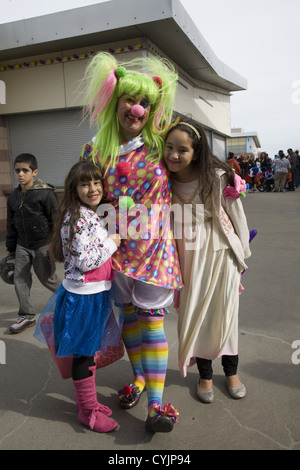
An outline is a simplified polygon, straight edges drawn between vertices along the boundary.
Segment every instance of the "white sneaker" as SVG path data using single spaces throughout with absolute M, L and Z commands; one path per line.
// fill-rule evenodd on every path
M 23 316 L 21 317 L 19 317 L 15 323 L 10 327 L 10 332 L 13 333 L 19 333 L 30 327 L 32 327 L 36 325 L 36 320 L 34 319 L 30 319 L 32 320 L 27 319 Z

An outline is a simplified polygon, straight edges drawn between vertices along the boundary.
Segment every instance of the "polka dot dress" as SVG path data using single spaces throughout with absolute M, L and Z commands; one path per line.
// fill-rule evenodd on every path
M 170 219 L 171 215 L 170 210 L 172 202 L 171 188 L 166 168 L 163 162 L 155 164 L 146 160 L 149 151 L 143 146 L 120 158 L 115 168 L 108 166 L 104 186 L 105 202 L 113 205 L 115 210 L 117 230 L 121 235 L 122 243 L 113 256 L 113 268 L 118 271 L 132 278 L 157 286 L 175 289 L 183 287 L 175 242 Z M 125 208 L 120 202 L 125 198 L 127 204 Z

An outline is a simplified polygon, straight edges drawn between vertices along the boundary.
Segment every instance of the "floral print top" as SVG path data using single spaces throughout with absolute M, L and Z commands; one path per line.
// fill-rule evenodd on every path
M 70 214 L 66 213 L 61 229 L 62 248 L 65 260 L 64 265 L 64 273 L 65 281 L 64 286 L 71 285 L 69 281 L 75 281 L 80 285 L 96 282 L 98 284 L 103 281 L 111 281 L 113 277 L 112 264 L 112 254 L 116 251 L 117 247 L 113 241 L 108 237 L 108 233 L 105 227 L 105 221 L 100 218 L 94 211 L 83 206 L 80 206 L 80 217 L 77 222 L 76 231 L 72 243 L 72 249 L 73 253 L 71 253 L 68 247 L 70 228 Z M 97 292 L 103 289 L 99 289 L 95 286 Z

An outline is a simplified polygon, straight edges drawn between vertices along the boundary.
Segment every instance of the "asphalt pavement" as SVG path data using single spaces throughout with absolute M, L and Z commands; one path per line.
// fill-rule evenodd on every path
M 214 382 L 215 398 L 212 404 L 203 404 L 196 398 L 197 366 L 190 369 L 186 378 L 180 377 L 177 364 L 177 315 L 174 308 L 164 321 L 169 345 L 169 357 L 164 399 L 165 403 L 170 401 L 180 411 L 179 420 L 171 433 L 148 434 L 144 425 L 147 413 L 146 394 L 143 394 L 138 405 L 130 410 L 120 409 L 116 392 L 132 379 L 130 364 L 126 355 L 116 363 L 97 371 L 96 383 L 99 400 L 113 410 L 113 417 L 119 424 L 118 430 L 108 434 L 98 434 L 80 424 L 77 420 L 73 386 L 70 379 L 63 380 L 52 360 L 47 347 L 33 337 L 34 327 L 16 335 L 10 334 L 9 327 L 17 318 L 18 304 L 13 286 L 0 281 L 0 450 L 105 450 L 106 463 L 123 464 L 122 458 L 147 455 L 145 451 L 155 456 L 151 463 L 167 465 L 167 460 L 161 461 L 164 455 L 175 454 L 178 461 L 168 462 L 180 464 L 178 453 L 192 454 L 195 460 L 195 451 L 206 450 L 300 450 L 300 271 L 300 187 L 295 192 L 275 193 L 248 193 L 243 202 L 250 230 L 256 229 L 258 234 L 251 244 L 252 256 L 248 261 L 249 268 L 243 275 L 244 291 L 240 298 L 239 343 L 240 366 L 239 373 L 247 389 L 247 397 L 238 401 L 229 396 L 220 362 L 214 360 Z M 31 299 L 36 311 L 40 313 L 51 293 L 44 288 L 34 275 Z M 0 258 L 5 257 L 5 243 L 0 243 Z M 133 466 L 142 466 L 142 461 L 132 460 Z M 57 271 L 62 276 L 62 265 L 57 265 Z

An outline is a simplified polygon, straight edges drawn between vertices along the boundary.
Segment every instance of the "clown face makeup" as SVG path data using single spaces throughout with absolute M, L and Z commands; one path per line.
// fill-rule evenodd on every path
M 130 95 L 125 94 L 121 96 L 118 103 L 117 112 L 120 128 L 121 135 L 124 141 L 132 139 L 140 134 L 147 121 L 149 117 L 151 107 L 149 102 L 144 96 Z

